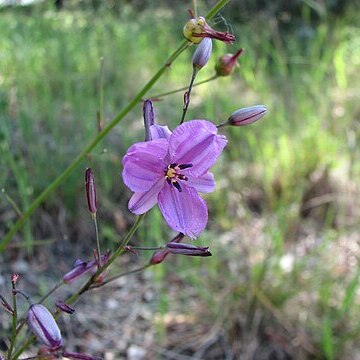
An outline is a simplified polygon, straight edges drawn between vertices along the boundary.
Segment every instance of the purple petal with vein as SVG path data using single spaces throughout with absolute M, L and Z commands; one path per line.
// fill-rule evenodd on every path
M 158 201 L 158 195 L 160 191 L 163 187 L 165 183 L 165 177 L 161 177 L 156 184 L 149 190 L 145 192 L 135 192 L 132 196 L 129 201 L 128 207 L 131 212 L 135 214 L 142 214 L 146 212 L 152 208 Z
M 150 189 L 160 178 L 164 176 L 163 171 L 165 165 L 164 160 L 168 152 L 168 142 L 164 139 L 158 139 L 153 141 L 137 143 L 131 146 L 123 159 L 123 165 L 124 169 L 122 174 L 124 183 L 134 192 L 144 192 Z
M 206 174 L 196 177 L 189 175 L 188 178 L 186 185 L 193 187 L 199 192 L 204 193 L 209 193 L 214 191 L 215 187 L 215 182 L 214 177 L 212 173 L 206 173 Z
M 187 174 L 195 176 L 201 175 L 208 171 L 210 167 L 214 165 L 227 143 L 226 137 L 222 135 L 217 135 L 217 129 L 215 125 L 205 120 L 193 120 L 184 123 L 176 128 L 170 137 L 169 142 L 169 152 L 173 162 L 181 164 L 192 163 L 193 167 L 187 170 Z
M 168 140 L 171 134 L 171 132 L 168 127 L 169 126 L 156 125 L 154 125 L 150 127 L 151 137 L 152 135 L 153 140 L 163 138 Z
M 193 239 L 197 237 L 205 227 L 207 223 L 208 217 L 207 207 L 205 202 L 197 193 L 195 189 L 191 187 L 183 186 L 182 192 L 176 191 L 171 185 L 165 184 L 159 195 L 159 207 L 166 221 L 172 229 L 183 233 Z

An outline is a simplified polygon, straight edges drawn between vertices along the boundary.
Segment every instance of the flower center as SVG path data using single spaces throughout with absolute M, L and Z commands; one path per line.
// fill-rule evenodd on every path
M 180 193 L 182 190 L 181 186 L 178 180 L 182 180 L 186 181 L 189 179 L 184 175 L 179 172 L 180 171 L 189 168 L 193 166 L 193 164 L 183 164 L 179 165 L 175 163 L 173 163 L 169 165 L 168 166 L 164 171 L 165 178 L 169 185 L 173 185 Z

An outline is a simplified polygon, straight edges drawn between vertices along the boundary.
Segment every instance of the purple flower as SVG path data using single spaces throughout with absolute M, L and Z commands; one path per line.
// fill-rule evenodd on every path
M 29 325 L 40 341 L 45 345 L 50 348 L 59 348 L 62 344 L 62 339 L 60 330 L 54 318 L 47 308 L 40 304 L 35 304 L 30 306 L 28 313 L 28 321 Z
M 123 181 L 134 193 L 128 204 L 129 210 L 135 214 L 144 214 L 157 203 L 168 225 L 173 229 L 194 238 L 200 234 L 207 224 L 208 215 L 206 203 L 198 194 L 198 192 L 206 193 L 213 192 L 215 185 L 214 176 L 208 171 L 216 162 L 227 142 L 226 137 L 222 135 L 218 135 L 216 126 L 207 120 L 193 120 L 179 125 L 172 134 L 167 127 L 156 125 L 151 126 L 152 141 L 136 143 L 129 148 L 123 159 Z

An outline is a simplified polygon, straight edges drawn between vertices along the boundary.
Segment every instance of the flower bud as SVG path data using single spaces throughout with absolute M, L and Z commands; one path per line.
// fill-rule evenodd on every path
M 27 317 L 29 325 L 40 341 L 45 345 L 50 348 L 59 348 L 62 344 L 61 332 L 54 318 L 47 308 L 40 304 L 35 304 L 30 306 Z
M 261 105 L 255 105 L 257 106 L 253 106 L 245 108 L 240 109 L 236 111 L 229 117 L 228 122 L 229 125 L 238 126 L 242 126 L 246 125 L 251 124 L 263 117 L 266 113 L 267 112 L 267 108 L 265 106 Z
M 167 250 L 162 250 L 154 252 L 154 253 L 151 259 L 150 258 L 150 263 L 151 265 L 155 265 L 161 263 L 166 257 L 169 253 L 169 251 Z
M 201 42 L 197 47 L 193 55 L 192 61 L 193 63 L 193 68 L 199 70 L 204 67 L 207 63 L 211 55 L 212 51 L 212 40 L 209 38 L 204 38 Z
M 85 172 L 85 180 L 86 194 L 87 198 L 88 208 L 90 212 L 93 216 L 96 214 L 97 210 L 96 194 L 96 190 L 94 178 L 93 173 L 91 168 L 87 168 Z
M 88 360 L 102 360 L 102 359 L 98 357 L 94 357 L 87 354 L 81 353 L 64 351 L 62 354 L 63 357 L 70 359 Z
M 56 307 L 62 311 L 67 313 L 72 314 L 75 312 L 75 309 L 71 307 L 65 303 L 61 301 L 56 301 L 58 302 L 55 302 Z
M 152 101 L 149 99 L 145 100 L 144 99 L 143 108 L 143 114 L 145 129 L 145 141 L 151 141 L 152 139 L 151 130 L 150 132 L 150 127 L 155 124 L 155 117 L 153 105 Z
M 96 272 L 97 262 L 98 261 L 94 260 L 86 262 L 80 259 L 78 259 L 74 262 L 73 267 L 73 269 L 71 270 L 63 276 L 63 281 L 66 283 L 71 283 L 80 277 L 90 272 L 92 272 L 92 273 Z M 109 259 L 111 253 L 108 251 L 106 254 L 101 256 L 101 264 L 106 264 Z
M 191 256 L 198 256 L 205 257 L 212 256 L 212 255 L 208 249 L 210 248 L 208 247 L 204 247 L 196 246 L 188 244 L 169 242 L 166 246 L 170 253 Z
M 228 54 L 221 56 L 215 66 L 216 75 L 219 76 L 227 76 L 231 74 L 234 70 L 235 66 L 238 64 L 237 61 L 238 57 L 243 53 L 243 49 L 241 47 L 234 55 L 230 54 Z
M 231 43 L 235 40 L 235 36 L 227 32 L 220 32 L 213 29 L 208 25 L 205 18 L 200 16 L 200 17 L 189 20 L 185 25 L 183 29 L 183 34 L 186 39 L 191 42 L 195 44 L 199 44 L 203 38 L 212 38 L 220 40 L 226 43 Z

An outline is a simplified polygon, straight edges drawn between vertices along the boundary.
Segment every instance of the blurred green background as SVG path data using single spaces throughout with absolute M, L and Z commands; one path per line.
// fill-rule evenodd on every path
M 198 76 L 199 81 L 212 76 L 217 57 L 242 47 L 246 51 L 233 75 L 194 88 L 188 118 L 205 118 L 220 124 L 237 108 L 260 104 L 268 106 L 268 115 L 253 126 L 225 130 L 229 140 L 224 156 L 214 169 L 218 190 L 206 196 L 210 214 L 208 228 L 195 244 L 210 245 L 213 257 L 204 259 L 172 257 L 147 272 L 144 279 L 152 284 L 151 316 L 147 323 L 154 333 L 154 341 L 142 347 L 145 358 L 264 359 L 354 359 L 360 357 L 359 296 L 359 205 L 360 44 L 359 7 L 350 1 L 282 0 L 268 1 L 233 1 L 210 23 L 214 28 L 235 33 L 237 41 L 231 47 L 215 41 L 211 60 Z M 100 57 L 104 58 L 103 70 L 105 123 L 110 121 L 144 85 L 181 41 L 183 24 L 188 20 L 187 10 L 194 2 L 144 1 L 45 1 L 26 6 L 0 6 L 0 155 L 0 236 L 4 236 L 19 215 L 33 200 L 72 160 L 97 132 L 96 114 L 99 107 Z M 76 257 L 90 258 L 94 241 L 93 227 L 86 208 L 83 176 L 85 167 L 92 167 L 96 177 L 99 206 L 98 218 L 103 248 L 114 248 L 134 220 L 126 205 L 130 195 L 121 180 L 121 158 L 130 144 L 143 139 L 142 107 L 140 103 L 88 157 L 78 169 L 38 209 L 0 257 L 3 277 L 20 258 L 35 272 L 42 268 L 50 279 L 59 279 Z M 168 70 L 148 95 L 152 96 L 188 85 L 191 74 L 191 59 L 194 48 L 190 47 Z M 144 246 L 162 245 L 172 238 L 158 210 L 152 209 L 132 244 Z M 183 96 L 181 91 L 155 103 L 158 123 L 175 127 L 181 117 Z M 150 254 L 130 255 L 118 267 L 135 267 L 146 262 Z M 215 1 L 198 1 L 198 14 L 205 14 Z M 46 278 L 34 293 L 38 294 L 51 288 Z M 123 357 L 116 345 L 112 345 L 115 359 Z M 94 352 L 106 353 L 100 345 Z

